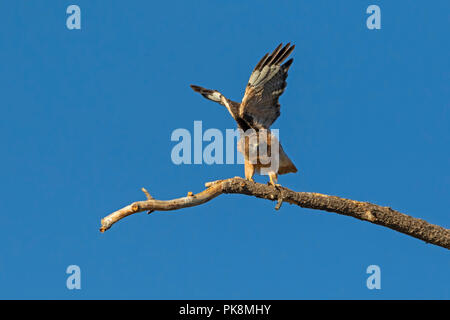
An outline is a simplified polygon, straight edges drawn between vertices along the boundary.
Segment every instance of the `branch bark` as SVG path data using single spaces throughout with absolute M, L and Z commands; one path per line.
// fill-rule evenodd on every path
M 197 194 L 190 193 L 185 197 L 164 201 L 153 199 L 145 189 L 143 190 L 148 199 L 144 201 L 138 201 L 110 214 L 101 220 L 101 232 L 108 230 L 115 223 L 132 214 L 145 211 L 151 212 L 156 211 L 170 211 L 200 205 L 213 199 L 222 194 L 243 194 L 278 202 L 275 209 L 279 209 L 284 201 L 301 207 L 332 212 L 352 217 L 386 227 L 435 245 L 450 249 L 450 230 L 427 222 L 396 211 L 389 207 L 384 207 L 370 203 L 351 200 L 323 194 L 306 192 L 296 192 L 283 187 L 275 187 L 249 181 L 239 177 L 233 178 L 206 183 L 207 189 Z

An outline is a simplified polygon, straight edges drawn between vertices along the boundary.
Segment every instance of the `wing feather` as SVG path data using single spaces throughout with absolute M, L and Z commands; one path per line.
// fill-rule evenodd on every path
M 267 54 L 258 62 L 251 75 L 239 110 L 239 114 L 252 128 L 259 129 L 263 128 L 268 129 L 280 114 L 280 105 L 278 101 L 279 96 L 283 93 L 286 86 L 287 73 L 293 61 L 292 58 L 282 65 L 281 64 L 292 52 L 295 47 L 289 43 L 283 47 L 281 43 L 271 54 Z

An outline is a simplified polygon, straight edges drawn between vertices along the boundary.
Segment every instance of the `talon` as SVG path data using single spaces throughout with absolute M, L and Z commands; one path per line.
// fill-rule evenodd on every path
M 275 183 L 271 181 L 267 182 L 268 187 L 269 186 L 272 186 L 276 188 L 278 188 L 282 187 L 281 184 Z
M 193 192 L 189 191 L 187 194 L 187 197 L 193 197 L 194 196 Z

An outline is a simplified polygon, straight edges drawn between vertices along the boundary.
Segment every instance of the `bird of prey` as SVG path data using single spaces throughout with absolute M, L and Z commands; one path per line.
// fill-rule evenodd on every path
M 241 136 L 238 145 L 238 149 L 244 156 L 245 176 L 247 180 L 253 181 L 254 172 L 260 174 L 264 171 L 270 177 L 270 184 L 277 186 L 278 174 L 295 173 L 297 169 L 269 129 L 272 124 L 280 116 L 280 105 L 278 100 L 287 85 L 286 80 L 290 66 L 294 62 L 292 58 L 282 64 L 285 59 L 290 55 L 295 46 L 289 43 L 285 47 L 281 43 L 271 54 L 267 53 L 258 63 L 254 69 L 247 84 L 244 96 L 241 103 L 236 102 L 228 99 L 218 91 L 203 88 L 195 85 L 191 85 L 192 89 L 208 99 L 225 106 L 236 122 L 239 129 L 247 134 Z M 260 148 L 264 144 L 267 150 L 266 155 L 271 155 L 274 140 L 278 147 L 278 161 L 277 166 L 273 166 L 257 152 L 252 158 L 254 148 Z M 261 133 L 268 136 L 261 140 Z M 256 135 L 257 139 L 252 139 Z

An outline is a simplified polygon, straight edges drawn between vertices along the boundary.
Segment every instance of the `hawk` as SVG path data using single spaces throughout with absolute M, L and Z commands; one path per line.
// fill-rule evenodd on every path
M 245 178 L 253 182 L 254 172 L 261 174 L 264 170 L 270 179 L 270 184 L 276 186 L 278 174 L 295 173 L 297 169 L 276 139 L 275 135 L 271 134 L 270 127 L 280 115 L 280 105 L 278 101 L 287 84 L 286 79 L 293 60 L 292 58 L 282 64 L 296 46 L 289 43 L 284 46 L 280 44 L 271 54 L 267 53 L 256 65 L 250 77 L 241 103 L 236 102 L 228 99 L 218 91 L 203 88 L 195 85 L 191 85 L 192 89 L 208 99 L 225 106 L 236 122 L 239 129 L 246 133 L 240 137 L 238 149 L 244 156 Z M 275 142 L 278 147 L 278 161 L 275 167 L 267 161 L 267 156 L 271 156 L 274 151 Z M 261 150 L 263 146 L 267 148 L 265 160 L 258 152 L 254 153 L 255 149 Z

